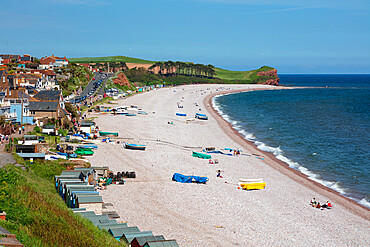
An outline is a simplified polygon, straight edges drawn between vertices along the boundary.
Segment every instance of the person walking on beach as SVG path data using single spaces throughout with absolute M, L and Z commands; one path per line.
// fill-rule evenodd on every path
M 223 178 L 221 175 L 221 170 L 217 170 L 217 177 L 222 178 Z

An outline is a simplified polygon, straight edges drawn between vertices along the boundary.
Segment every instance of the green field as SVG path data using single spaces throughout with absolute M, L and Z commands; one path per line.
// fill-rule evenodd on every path
M 95 63 L 114 62 L 119 62 L 132 63 L 136 63 L 151 64 L 156 62 L 135 58 L 123 56 L 107 56 L 105 57 L 91 57 L 73 58 L 69 58 L 67 59 L 71 62 L 80 63 Z
M 256 73 L 259 71 L 264 71 L 273 69 L 272 67 L 266 66 L 261 67 L 263 68 L 247 71 L 232 71 L 219 68 L 215 68 L 216 73 L 215 77 L 225 80 L 240 80 L 251 81 L 256 78 Z M 106 57 L 94 57 L 72 58 L 68 58 L 70 62 L 83 63 L 87 63 L 94 62 L 92 63 L 115 62 L 138 63 L 149 64 L 154 63 L 157 61 L 152 61 L 141 59 L 123 56 L 108 56 Z

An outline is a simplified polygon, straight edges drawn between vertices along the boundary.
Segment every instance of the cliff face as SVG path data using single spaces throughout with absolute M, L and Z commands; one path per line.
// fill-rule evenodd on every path
M 262 79 L 260 83 L 259 81 L 259 84 L 273 85 L 278 86 L 279 84 L 280 79 L 278 78 L 277 71 L 276 69 L 270 69 L 272 70 L 262 71 L 257 72 L 257 76 L 262 77 L 263 77 L 263 81 Z
M 118 84 L 122 86 L 126 85 L 126 86 L 130 87 L 130 84 L 128 79 L 124 73 L 122 72 L 123 73 L 119 73 L 116 78 L 113 79 L 113 82 L 116 84 Z
M 278 77 L 277 72 L 277 70 L 276 69 L 272 69 L 272 70 L 265 71 L 261 71 L 257 72 L 257 76 L 265 76 Z

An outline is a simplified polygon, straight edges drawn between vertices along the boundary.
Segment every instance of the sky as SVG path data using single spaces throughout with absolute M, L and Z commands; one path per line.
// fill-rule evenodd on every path
M 194 0 L 0 0 L 0 54 L 28 54 L 38 57 L 50 55 L 73 57 L 121 55 L 157 61 L 187 61 L 197 63 L 211 64 L 228 70 L 250 70 L 266 65 L 274 67 L 282 74 L 313 74 L 330 73 L 334 74 L 363 73 L 370 74 L 370 0 Z

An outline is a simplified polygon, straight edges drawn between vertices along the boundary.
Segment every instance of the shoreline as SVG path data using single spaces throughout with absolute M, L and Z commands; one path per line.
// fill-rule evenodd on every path
M 368 220 L 370 219 L 370 209 L 356 201 L 342 195 L 338 192 L 322 184 L 311 179 L 306 175 L 295 169 L 290 167 L 284 162 L 276 158 L 276 157 L 273 153 L 261 150 L 252 142 L 244 138 L 238 131 L 234 129 L 233 125 L 224 119 L 214 107 L 212 101 L 215 96 L 235 93 L 239 93 L 251 91 L 268 90 L 297 89 L 295 88 L 281 86 L 281 88 L 271 89 L 250 89 L 218 92 L 206 96 L 203 103 L 207 108 L 209 112 L 216 120 L 221 129 L 232 139 L 250 152 L 258 154 L 263 157 L 266 164 L 281 173 L 287 176 L 291 179 L 303 185 L 307 188 L 327 198 L 334 204 L 339 204 L 354 214 Z

